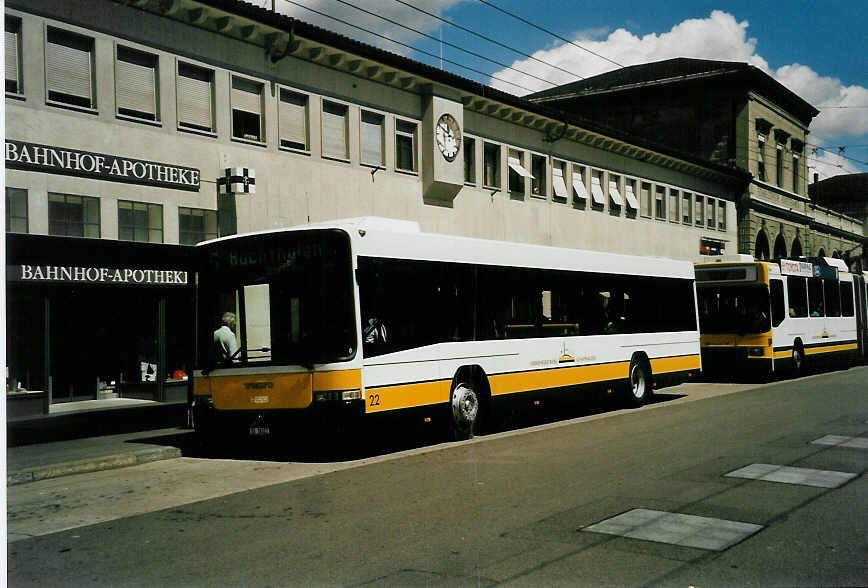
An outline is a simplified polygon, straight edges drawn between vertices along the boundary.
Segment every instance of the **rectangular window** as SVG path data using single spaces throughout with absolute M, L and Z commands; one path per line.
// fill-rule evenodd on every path
M 308 114 L 308 96 L 281 88 L 280 94 L 278 118 L 280 143 L 281 148 L 309 151 Z
M 722 200 L 718 200 L 717 203 L 718 212 L 717 221 L 719 230 L 724 231 L 727 229 L 726 210 L 726 201 Z
M 45 54 L 45 68 L 47 97 L 49 101 L 84 108 L 95 108 L 95 102 L 93 56 L 93 39 L 58 29 L 48 27 Z
M 18 94 L 22 94 L 21 67 L 21 23 L 20 19 L 9 17 L 5 17 L 5 90 L 7 93 Z
M 117 112 L 121 115 L 152 121 L 159 121 L 158 66 L 158 59 L 156 55 L 146 53 L 118 45 L 117 49 L 116 72 Z
M 259 82 L 233 76 L 232 81 L 231 99 L 232 121 L 232 138 L 242 139 L 259 142 L 264 142 L 265 138 L 264 132 L 263 99 L 263 93 L 264 85 Z
M 348 159 L 347 122 L 348 116 L 348 106 L 323 100 L 322 105 L 322 156 L 327 157 L 345 160 Z
M 412 122 L 396 119 L 395 138 L 395 166 L 397 170 L 415 172 L 416 170 L 416 142 L 417 124 Z
M 383 115 L 366 111 L 362 111 L 361 116 L 360 139 L 361 163 L 376 166 L 382 166 L 385 164 L 384 157 L 384 124 L 385 118 Z
M 782 188 L 783 180 L 783 156 L 784 158 L 783 146 L 780 144 L 776 144 L 776 185 Z
M 704 196 L 697 194 L 695 195 L 694 218 L 695 225 L 700 227 L 704 226 Z
M 792 191 L 798 195 L 800 187 L 799 184 L 799 155 L 795 153 L 792 156 Z
M 553 160 L 552 167 L 552 180 L 553 200 L 559 202 L 566 202 L 568 198 L 568 191 L 566 183 L 567 173 L 567 165 L 565 161 Z
M 613 209 L 620 208 L 625 204 L 620 192 L 620 184 L 621 180 L 619 175 L 609 174 L 608 189 L 610 201 Z
M 655 191 L 655 218 L 665 220 L 666 218 L 666 190 L 665 186 L 656 186 Z
M 787 290 L 789 306 L 788 313 L 791 318 L 799 318 L 808 316 L 808 297 L 807 286 L 805 278 L 793 276 L 787 276 Z
M 706 198 L 706 214 L 707 228 L 712 229 L 716 228 L 715 204 L 715 200 L 712 198 Z
M 819 278 L 808 278 L 808 293 L 809 311 L 811 317 L 821 317 L 825 316 L 824 295 L 823 280 Z
M 634 215 L 639 208 L 639 203 L 635 195 L 635 188 L 636 180 L 630 179 L 626 179 L 624 188 L 625 192 L 625 198 L 627 202 L 628 206 L 632 211 Z
M 500 188 L 501 184 L 500 162 L 501 156 L 501 146 L 490 143 L 484 143 L 483 147 L 484 165 L 484 187 Z
M 757 144 L 757 177 L 759 181 L 766 182 L 766 175 L 764 155 L 765 139 L 762 135 L 759 134 Z
M 508 153 L 509 178 L 508 187 L 510 194 L 518 197 L 523 198 L 525 193 L 525 178 L 533 178 L 532 174 L 524 167 L 524 152 L 512 149 L 510 149 Z
M 586 186 L 586 169 L 582 166 L 574 165 L 572 172 L 572 182 L 574 205 L 586 205 L 588 198 L 588 194 Z
M 683 224 L 692 225 L 693 199 L 693 195 L 688 192 L 682 192 L 682 220 Z
M 546 198 L 547 194 L 546 178 L 548 177 L 546 161 L 546 157 L 541 155 L 531 154 L 531 171 L 532 175 L 531 188 L 532 195 L 537 197 Z
M 27 190 L 23 189 L 7 187 L 5 191 L 5 232 L 24 233 L 29 233 L 28 220 L 28 195 Z
M 680 201 L 680 194 L 678 190 L 672 189 L 670 187 L 669 192 L 668 204 L 669 210 L 669 220 L 672 222 L 679 222 L 679 212 L 678 208 Z
M 464 137 L 463 142 L 464 156 L 464 180 L 466 184 L 476 185 L 476 180 L 475 146 L 475 139 L 468 137 Z
M 163 243 L 163 228 L 162 205 L 118 200 L 118 236 L 119 240 L 156 243 Z
M 199 242 L 215 238 L 218 236 L 217 227 L 217 212 L 213 210 L 199 209 L 195 208 L 179 207 L 179 243 L 183 245 L 193 245 Z
M 66 194 L 48 193 L 48 207 L 49 235 L 86 237 L 91 238 L 100 238 L 100 203 L 98 198 Z
M 603 179 L 603 172 L 599 170 L 591 170 L 591 194 L 593 205 L 604 208 L 606 200 L 602 187 Z
M 211 132 L 215 131 L 213 111 L 213 97 L 214 71 L 179 62 L 177 74 L 177 94 L 178 124 L 179 128 Z
M 641 182 L 640 193 L 641 215 L 650 218 L 653 207 L 652 202 L 652 197 L 651 184 L 646 182 Z
M 840 283 L 841 307 L 841 316 L 850 317 L 854 316 L 854 307 L 853 284 L 850 282 L 841 282 Z

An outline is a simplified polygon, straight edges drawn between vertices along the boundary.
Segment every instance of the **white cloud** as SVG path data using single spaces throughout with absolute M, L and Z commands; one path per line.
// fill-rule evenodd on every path
M 621 27 L 602 39 L 580 32 L 575 34 L 574 41 L 581 46 L 626 66 L 680 57 L 747 62 L 766 72 L 820 110 L 810 128 L 817 140 L 845 137 L 857 137 L 868 134 L 868 108 L 835 108 L 831 107 L 868 105 L 868 89 L 861 86 L 844 86 L 838 78 L 821 76 L 809 67 L 795 63 L 772 70 L 766 60 L 757 53 L 757 39 L 748 36 L 748 20 L 738 21 L 733 15 L 715 9 L 707 18 L 685 20 L 666 32 L 638 36 Z M 616 68 L 611 63 L 569 44 L 562 44 L 552 48 L 536 52 L 533 56 L 587 78 Z M 570 82 L 577 79 L 532 60 L 518 60 L 512 66 L 560 84 Z M 535 90 L 552 87 L 510 70 L 503 70 L 493 75 Z M 519 88 L 493 80 L 492 85 L 507 92 L 524 94 Z
M 815 153 L 813 150 L 809 151 L 808 168 L 810 182 L 814 181 L 815 172 L 821 180 L 837 175 L 859 173 L 863 171 L 858 168 L 849 160 L 842 157 L 838 154 L 837 149 L 822 149 Z

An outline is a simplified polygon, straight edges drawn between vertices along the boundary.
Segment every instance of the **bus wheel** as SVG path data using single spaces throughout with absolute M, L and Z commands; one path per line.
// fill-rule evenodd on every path
M 477 393 L 470 384 L 462 382 L 453 389 L 451 399 L 451 411 L 452 417 L 451 421 L 452 437 L 456 440 L 464 440 L 472 438 L 477 424 L 480 408 L 479 397 Z
M 634 356 L 631 361 L 629 373 L 629 390 L 628 399 L 631 405 L 638 407 L 644 405 L 650 398 L 652 394 L 651 385 L 651 373 L 650 368 L 646 360 L 640 356 Z
M 803 347 L 800 341 L 797 341 L 794 345 L 792 353 L 792 369 L 795 376 L 798 376 L 802 374 L 804 370 L 805 357 Z

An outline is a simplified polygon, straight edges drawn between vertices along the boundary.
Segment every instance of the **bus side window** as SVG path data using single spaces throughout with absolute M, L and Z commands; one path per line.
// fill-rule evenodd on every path
M 771 280 L 770 283 L 771 303 L 772 317 L 772 325 L 777 328 L 783 321 L 786 315 L 785 310 L 785 306 L 783 284 L 782 280 Z
M 819 278 L 808 278 L 808 296 L 810 316 L 813 317 L 821 317 L 825 316 L 823 298 L 823 281 Z
M 840 285 L 841 298 L 842 316 L 850 317 L 855 315 L 853 291 L 853 284 L 849 282 L 841 282 Z
M 836 280 L 826 280 L 823 282 L 825 292 L 826 314 L 827 317 L 837 317 L 841 316 L 841 312 L 839 284 Z
M 806 281 L 804 277 L 789 276 L 787 279 L 787 291 L 789 303 L 789 317 L 794 318 L 806 317 L 809 315 L 808 308 L 808 302 Z

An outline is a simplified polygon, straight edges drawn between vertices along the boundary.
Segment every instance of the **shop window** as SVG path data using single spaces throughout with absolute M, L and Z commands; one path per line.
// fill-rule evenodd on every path
M 726 202 L 723 200 L 718 200 L 717 205 L 718 210 L 717 221 L 718 229 L 724 232 L 727 228 L 726 215 Z
M 531 183 L 531 192 L 534 197 L 547 198 L 547 191 L 546 180 L 548 176 L 547 171 L 547 164 L 546 157 L 541 155 L 531 154 L 531 172 L 532 176 Z
M 362 111 L 360 125 L 360 139 L 361 163 L 376 166 L 384 166 L 384 116 L 380 114 L 367 111 Z
M 694 221 L 695 225 L 700 227 L 704 226 L 704 196 L 696 193 L 694 203 Z
M 692 225 L 693 203 L 693 195 L 688 192 L 682 192 L 682 223 L 688 225 Z
M 231 101 L 232 119 L 232 134 L 233 138 L 259 142 L 264 142 L 263 89 L 263 84 L 255 81 L 233 76 L 232 81 Z
M 100 238 L 100 203 L 98 198 L 93 197 L 53 193 L 48 193 L 48 209 L 49 235 L 86 237 L 91 238 Z
M 285 89 L 280 89 L 279 96 L 279 112 L 278 116 L 279 122 L 280 147 L 290 149 L 309 151 L 308 114 L 308 96 Z
M 641 215 L 645 217 L 650 217 L 653 208 L 652 197 L 651 184 L 647 182 L 641 182 L 640 189 L 640 195 Z
M 765 144 L 765 138 L 759 134 L 757 142 L 757 177 L 759 181 L 766 182 L 766 174 L 764 154 Z
M 348 117 L 348 106 L 324 100 L 322 104 L 322 156 L 344 160 L 348 159 L 347 121 Z
M 412 122 L 401 120 L 396 120 L 395 137 L 395 143 L 396 155 L 395 164 L 396 170 L 414 172 L 416 171 L 416 140 L 417 124 Z
M 680 201 L 680 194 L 678 190 L 670 188 L 669 190 L 668 205 L 669 221 L 677 223 L 680 217 L 678 208 Z
M 524 166 L 524 152 L 514 149 L 510 149 L 508 153 L 509 178 L 508 188 L 511 196 L 518 198 L 523 198 L 525 193 L 525 178 L 533 179 L 532 175 Z
M 158 83 L 159 77 L 158 56 L 118 45 L 116 64 L 116 87 L 117 111 L 119 115 L 151 121 L 159 121 L 159 100 Z
M 552 167 L 552 178 L 553 200 L 557 202 L 566 202 L 568 197 L 568 192 L 566 183 L 567 171 L 567 165 L 565 161 L 553 160 Z
M 53 103 L 91 109 L 96 108 L 93 60 L 93 39 L 62 30 L 49 27 L 47 31 L 47 37 L 45 53 L 45 68 L 47 99 Z
M 163 243 L 163 229 L 162 206 L 163 205 L 119 200 L 118 205 L 118 238 L 122 240 L 142 242 Z
M 192 245 L 202 241 L 212 239 L 217 237 L 217 212 L 213 210 L 179 207 L 179 243 L 183 245 Z
M 466 184 L 476 185 L 475 141 L 475 139 L 465 136 L 463 140 L 464 158 L 464 180 Z
M 28 233 L 28 193 L 26 189 L 13 188 L 7 187 L 5 191 L 5 228 L 6 232 L 23 233 Z
M 501 156 L 501 146 L 490 143 L 484 143 L 483 147 L 484 165 L 484 186 L 492 188 L 501 188 L 500 162 Z
M 714 229 L 716 225 L 715 214 L 716 209 L 715 206 L 715 200 L 712 198 L 706 198 L 706 214 L 707 228 Z
M 5 22 L 5 89 L 6 93 L 15 94 L 22 94 L 21 66 L 21 23 L 20 19 L 12 17 L 6 17 Z
M 666 190 L 665 186 L 656 186 L 655 191 L 655 218 L 665 220 L 666 218 Z
M 183 63 L 179 63 L 177 75 L 177 92 L 178 126 L 182 129 L 202 131 L 210 133 L 215 130 L 213 108 L 214 71 Z

